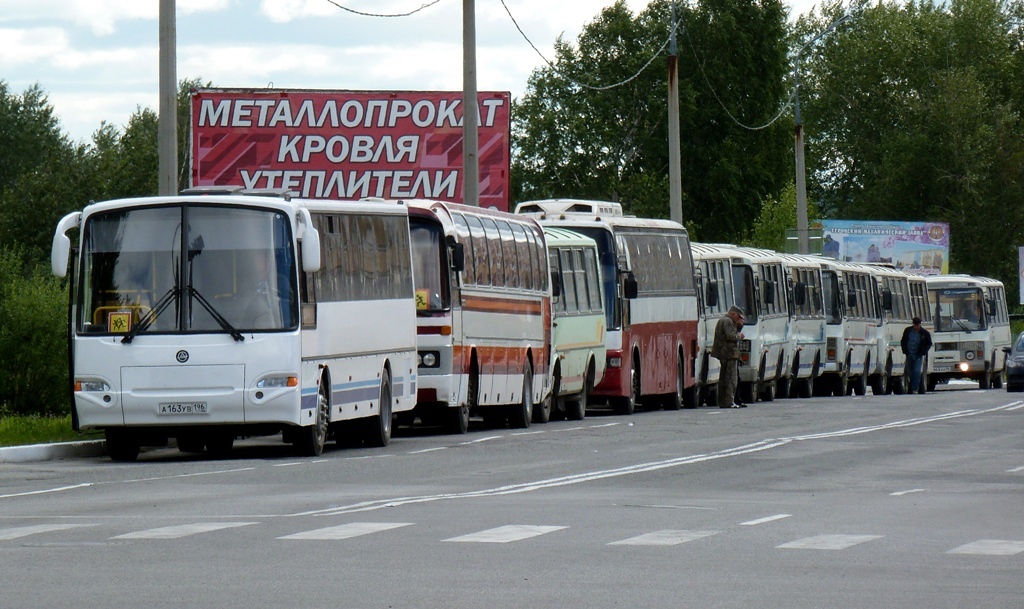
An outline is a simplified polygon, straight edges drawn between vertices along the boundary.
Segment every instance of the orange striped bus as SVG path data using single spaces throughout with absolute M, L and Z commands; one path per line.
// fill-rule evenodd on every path
M 549 276 L 544 234 L 535 220 L 502 212 L 444 202 L 407 200 L 410 215 L 418 325 L 418 393 L 416 413 L 421 419 L 441 421 L 453 433 L 466 433 L 471 413 L 491 422 L 503 424 L 506 419 L 512 427 L 528 427 L 549 388 L 551 313 Z

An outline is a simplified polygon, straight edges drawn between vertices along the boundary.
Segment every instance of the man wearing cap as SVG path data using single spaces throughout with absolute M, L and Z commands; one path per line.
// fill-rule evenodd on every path
M 922 362 L 932 345 L 932 340 L 929 332 L 921 324 L 921 317 L 913 317 L 912 325 L 905 328 L 901 341 L 901 348 L 906 357 L 906 369 L 910 375 L 910 385 L 909 389 L 911 393 L 925 393 L 925 387 L 921 386 Z
M 738 364 L 740 356 L 739 342 L 745 336 L 739 331 L 745 321 L 742 309 L 734 304 L 718 321 L 715 328 L 713 345 L 711 355 L 720 360 L 721 364 L 720 375 L 718 385 L 718 403 L 720 408 L 740 408 L 746 406 L 735 402 L 734 398 L 738 382 Z

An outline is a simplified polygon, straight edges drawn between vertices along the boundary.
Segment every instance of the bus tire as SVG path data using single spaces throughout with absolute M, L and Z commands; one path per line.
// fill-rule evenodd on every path
M 318 456 L 322 454 L 326 440 L 330 414 L 330 404 L 325 387 L 328 382 L 325 376 L 321 381 L 317 397 L 317 405 L 314 423 L 309 426 L 301 427 L 296 434 L 296 449 L 302 456 Z
M 613 406 L 616 413 L 622 415 L 630 415 L 634 414 L 637 402 L 639 398 L 641 389 L 640 384 L 640 371 L 638 358 L 634 357 L 629 377 L 630 392 L 628 396 L 622 396 L 614 398 L 613 402 Z
M 528 428 L 532 420 L 533 412 L 533 381 L 532 366 L 528 361 L 524 369 L 523 380 L 523 390 L 521 402 L 513 407 L 510 414 L 509 419 L 510 426 L 514 428 Z
M 390 443 L 392 427 L 392 389 L 390 372 L 384 368 L 381 379 L 378 408 L 378 414 L 367 419 L 365 423 L 364 434 L 366 445 L 372 447 L 385 447 Z
M 891 367 L 891 361 L 890 359 L 881 373 L 874 375 L 870 378 L 870 382 L 873 395 L 879 396 L 889 394 L 889 383 Z
M 840 373 L 833 378 L 832 389 L 833 389 L 832 394 L 836 397 L 844 397 L 847 395 L 849 388 L 849 377 L 845 371 Z
M 450 433 L 459 435 L 467 433 L 469 425 L 470 411 L 468 404 L 452 408 L 447 408 L 447 428 Z
M 668 398 L 665 403 L 665 409 L 674 411 L 680 409 L 684 406 L 685 378 L 685 373 L 682 358 L 677 355 L 677 360 L 675 386 L 675 391 L 667 396 Z
M 565 407 L 565 415 L 568 420 L 579 421 L 585 419 L 589 395 L 592 391 L 595 383 L 595 376 L 593 359 L 588 366 L 583 388 L 581 393 L 575 400 L 567 401 Z
M 121 462 L 132 462 L 136 460 L 140 451 L 140 444 L 132 438 L 127 430 L 107 428 L 105 431 L 105 440 L 107 451 L 112 461 Z
M 990 389 L 991 385 L 991 374 L 987 366 L 985 370 L 979 379 L 979 388 L 985 390 Z

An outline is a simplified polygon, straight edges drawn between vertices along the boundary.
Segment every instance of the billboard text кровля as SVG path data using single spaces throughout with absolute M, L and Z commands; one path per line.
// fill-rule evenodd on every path
M 398 199 L 419 198 L 463 201 L 462 94 L 458 92 L 282 90 L 202 89 L 191 92 L 191 186 L 238 186 L 250 189 L 289 190 L 304 198 L 356 199 L 371 197 Z M 509 181 L 510 94 L 506 92 L 480 92 L 478 98 L 480 206 L 509 210 Z

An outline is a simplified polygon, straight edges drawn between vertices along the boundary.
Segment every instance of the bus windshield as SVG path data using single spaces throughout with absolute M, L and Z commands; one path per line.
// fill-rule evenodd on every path
M 592 239 L 596 242 L 599 254 L 599 263 L 604 292 L 606 323 L 607 330 L 616 330 L 621 328 L 621 308 L 619 302 L 619 293 L 617 289 L 618 280 L 617 253 L 614 239 L 610 231 L 600 227 L 578 227 L 572 226 L 572 230 Z
M 758 320 L 758 309 L 754 293 L 753 270 L 748 266 L 737 265 L 732 268 L 735 293 L 736 303 L 744 312 L 745 319 L 747 324 L 752 325 L 756 324 Z
M 983 306 L 983 296 L 980 288 L 943 288 L 933 290 L 936 316 L 935 321 L 935 331 L 962 331 L 967 332 L 986 329 L 986 323 Z
M 277 210 L 199 205 L 178 205 L 114 210 L 93 215 L 84 223 L 76 327 L 79 333 L 124 334 L 128 339 L 143 333 L 230 333 L 241 341 L 239 331 L 295 329 L 298 323 L 297 274 L 290 223 L 286 214 Z
M 445 310 L 450 307 L 450 296 L 448 286 L 448 271 L 443 249 L 444 237 L 441 225 L 413 216 L 410 220 L 411 244 L 413 255 L 413 275 L 415 284 L 416 306 L 418 313 Z
M 840 291 L 837 273 L 830 271 L 822 271 L 822 288 L 826 322 L 831 325 L 842 324 L 842 305 L 840 299 Z

